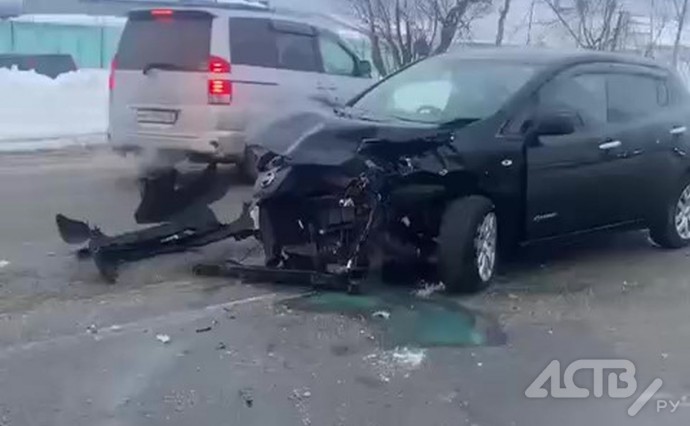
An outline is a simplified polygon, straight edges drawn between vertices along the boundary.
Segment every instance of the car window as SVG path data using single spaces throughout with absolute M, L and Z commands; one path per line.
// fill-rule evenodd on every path
M 578 114 L 586 127 L 590 127 L 605 123 L 607 119 L 606 78 L 605 74 L 588 74 L 570 75 L 557 78 L 544 86 L 539 93 L 539 110 L 544 111 L 566 111 Z
M 285 69 L 301 71 L 311 71 L 315 72 L 319 70 L 319 63 L 314 36 L 296 32 L 278 31 L 272 24 L 272 20 L 260 18 L 230 18 L 230 34 L 231 60 L 233 64 Z
M 651 76 L 639 74 L 629 74 L 618 73 L 608 75 L 608 121 L 614 123 L 627 122 L 653 113 L 668 105 L 668 94 L 664 80 Z
M 204 70 L 209 57 L 212 20 L 207 16 L 200 16 L 180 13 L 165 19 L 157 19 L 147 14 L 136 14 L 128 20 L 122 35 L 117 54 L 117 61 L 118 69 L 129 70 L 141 70 L 151 63 L 169 64 L 181 70 L 194 71 Z
M 500 61 L 468 60 L 440 55 L 422 61 L 387 79 L 367 92 L 352 105 L 356 108 L 404 120 L 432 123 L 442 123 L 457 120 L 476 120 L 488 117 L 497 112 L 513 94 L 517 92 L 533 75 L 537 67 L 533 65 Z
M 317 72 L 319 69 L 316 49 L 313 36 L 283 32 L 276 32 L 276 38 L 278 57 L 278 68 L 300 71 L 308 71 Z
M 352 55 L 348 52 L 339 44 L 334 40 L 327 37 L 319 37 L 319 45 L 324 67 L 325 73 L 337 75 L 352 76 L 356 75 L 356 62 Z

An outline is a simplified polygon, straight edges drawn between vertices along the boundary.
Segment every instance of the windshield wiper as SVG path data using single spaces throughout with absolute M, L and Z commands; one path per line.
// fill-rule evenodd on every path
M 150 71 L 155 69 L 171 71 L 180 71 L 184 69 L 177 65 L 169 63 L 149 63 L 143 68 L 142 73 L 147 76 Z
M 442 128 L 443 127 L 450 127 L 459 126 L 457 125 L 463 126 L 463 127 L 472 123 L 481 120 L 477 118 L 458 118 L 445 122 L 441 123 Z

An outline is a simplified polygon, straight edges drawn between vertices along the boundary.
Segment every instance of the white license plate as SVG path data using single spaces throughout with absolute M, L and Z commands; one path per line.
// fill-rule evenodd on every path
M 177 111 L 169 110 L 140 109 L 139 109 L 137 111 L 137 119 L 139 123 L 171 124 L 175 123 L 177 119 Z

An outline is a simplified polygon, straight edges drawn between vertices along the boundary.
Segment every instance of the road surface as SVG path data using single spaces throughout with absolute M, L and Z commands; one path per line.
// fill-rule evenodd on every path
M 482 295 L 460 298 L 434 293 L 428 298 L 411 295 L 411 287 L 375 285 L 364 297 L 309 293 L 309 289 L 196 278 L 189 271 L 196 261 L 256 255 L 256 243 L 222 242 L 192 253 L 165 256 L 124 266 L 118 284 L 104 284 L 90 262 L 79 262 L 55 232 L 55 213 L 88 219 L 110 233 L 135 228 L 132 214 L 138 202 L 135 163 L 100 150 L 71 149 L 59 152 L 0 156 L 0 425 L 105 425 L 397 425 L 610 425 L 689 424 L 690 408 L 680 406 L 672 413 L 667 401 L 684 403 L 690 393 L 690 322 L 690 250 L 664 251 L 652 246 L 643 232 L 585 239 L 575 244 L 530 249 L 505 266 L 496 285 Z M 524 390 L 552 360 L 560 360 L 562 370 L 574 359 L 626 359 L 635 363 L 637 390 L 630 398 L 613 399 L 606 397 L 582 399 L 529 399 Z M 223 220 L 232 219 L 252 191 L 225 170 L 234 187 L 213 208 Z M 635 417 L 626 414 L 629 406 L 655 378 L 663 379 L 663 386 Z M 580 370 L 574 383 L 591 388 L 593 373 Z

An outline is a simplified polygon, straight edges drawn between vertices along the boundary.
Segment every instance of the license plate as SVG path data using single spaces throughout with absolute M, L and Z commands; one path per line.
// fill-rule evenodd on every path
M 172 110 L 140 109 L 137 109 L 137 119 L 139 123 L 171 124 L 175 124 L 179 112 Z

